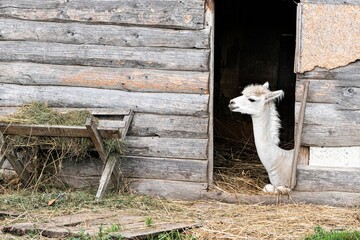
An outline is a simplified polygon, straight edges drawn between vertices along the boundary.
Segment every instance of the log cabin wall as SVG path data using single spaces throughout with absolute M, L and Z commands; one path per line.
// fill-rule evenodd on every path
M 209 109 L 210 93 L 211 27 L 207 22 L 205 0 L 143 0 L 121 1 L 93 0 L 88 1 L 76 0 L 17 0 L 1 0 L 0 5 L 0 105 L 2 109 L 21 106 L 32 101 L 46 102 L 53 107 L 67 107 L 84 108 L 88 107 L 131 108 L 136 113 L 127 137 L 128 156 L 121 164 L 124 176 L 131 181 L 131 187 L 140 192 L 170 196 L 177 195 L 181 198 L 188 191 L 199 193 L 207 187 L 208 179 L 209 147 Z
M 352 182 L 359 182 L 360 164 L 360 101 L 359 97 L 360 85 L 360 39 L 360 1 L 356 0 L 350 1 L 324 0 L 302 0 L 298 7 L 298 18 L 297 49 L 295 63 L 295 69 L 297 73 L 296 108 L 296 121 L 298 116 L 301 97 L 303 93 L 303 82 L 309 80 L 310 84 L 301 142 L 303 155 L 306 156 L 298 170 L 298 190 L 313 191 L 325 191 L 360 192 L 358 187 Z

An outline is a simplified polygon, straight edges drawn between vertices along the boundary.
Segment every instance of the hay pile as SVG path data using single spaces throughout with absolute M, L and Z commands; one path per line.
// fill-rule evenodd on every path
M 40 187 L 54 185 L 59 186 L 59 181 L 56 177 L 61 170 L 63 159 L 72 159 L 75 161 L 83 161 L 95 155 L 97 158 L 97 152 L 93 151 L 94 147 L 91 139 L 87 138 L 57 137 L 28 136 L 12 135 L 6 135 L 5 142 L 9 149 L 15 149 L 16 157 L 22 159 L 27 171 L 31 174 L 31 180 L 25 185 L 31 186 L 36 190 Z M 70 126 L 84 126 L 87 118 L 91 117 L 91 113 L 85 110 L 75 111 L 70 111 L 66 113 L 60 113 L 52 109 L 45 103 L 34 102 L 20 108 L 13 114 L 0 118 L 1 123 L 15 124 L 57 125 Z M 121 156 L 125 154 L 125 144 L 115 139 L 104 139 L 104 147 L 107 154 L 114 153 Z
M 269 181 L 267 173 L 259 159 L 254 144 L 248 139 L 234 141 L 230 139 L 216 137 L 215 139 L 214 156 L 214 183 L 215 187 L 227 192 L 232 193 L 255 194 L 263 194 L 262 189 Z

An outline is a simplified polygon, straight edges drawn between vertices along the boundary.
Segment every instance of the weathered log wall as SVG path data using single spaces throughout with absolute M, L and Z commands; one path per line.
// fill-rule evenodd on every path
M 174 185 L 186 186 L 181 182 L 191 182 L 203 189 L 207 186 L 209 119 L 210 37 L 211 29 L 206 23 L 205 0 L 172 1 L 154 0 L 117 1 L 95 0 L 88 1 L 76 0 L 72 1 L 54 0 L 15 1 L 3 0 L 0 4 L 0 104 L 2 112 L 11 112 L 14 108 L 32 101 L 43 101 L 54 107 L 91 108 L 132 108 L 135 114 L 127 139 L 129 155 L 122 163 L 124 177 L 128 177 L 138 183 L 145 179 L 148 183 L 160 181 L 172 187 L 174 181 L 180 181 Z

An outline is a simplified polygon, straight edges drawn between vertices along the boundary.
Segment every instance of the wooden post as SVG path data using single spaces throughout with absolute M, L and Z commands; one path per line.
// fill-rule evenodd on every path
M 103 141 L 100 135 L 94 122 L 93 116 L 92 118 L 87 118 L 85 125 L 89 133 L 91 139 L 94 144 L 96 149 L 99 154 L 100 157 L 104 164 L 105 163 L 106 163 L 107 156 L 106 155 L 103 144 Z
M 297 162 L 299 154 L 301 143 L 302 130 L 303 126 L 304 119 L 307 99 L 309 87 L 309 81 L 305 81 L 304 86 L 303 93 L 299 115 L 298 124 L 296 130 L 295 143 L 293 156 L 292 167 L 292 173 L 290 181 L 290 188 L 292 189 L 294 188 L 296 184 L 296 180 Z
M 106 163 L 101 176 L 98 190 L 96 194 L 96 199 L 99 200 L 102 198 L 105 193 L 105 191 L 113 172 L 117 161 L 116 157 L 114 155 L 110 155 L 106 162 Z

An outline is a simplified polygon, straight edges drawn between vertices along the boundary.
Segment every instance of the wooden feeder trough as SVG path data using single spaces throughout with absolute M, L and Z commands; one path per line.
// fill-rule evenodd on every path
M 101 109 L 75 109 L 77 110 L 86 110 L 90 112 L 92 117 L 86 120 L 85 126 L 44 125 L 14 124 L 0 123 L 0 132 L 4 135 L 38 136 L 59 137 L 66 137 L 87 138 L 91 139 L 100 158 L 104 164 L 103 172 L 101 176 L 98 190 L 96 196 L 97 199 L 102 199 L 111 176 L 118 187 L 119 183 L 120 175 L 118 168 L 115 168 L 117 158 L 114 154 L 106 155 L 104 148 L 103 139 L 119 139 L 120 141 L 124 141 L 133 117 L 133 111 L 130 109 L 111 109 L 103 108 Z M 24 184 L 29 183 L 30 175 L 26 169 L 22 161 L 16 157 L 15 150 L 4 142 L 2 145 L 0 159 L 0 167 L 5 158 L 8 160 Z M 74 109 L 54 109 L 60 112 L 69 111 Z M 98 124 L 95 124 L 94 118 L 98 119 Z

